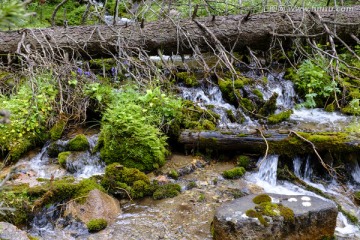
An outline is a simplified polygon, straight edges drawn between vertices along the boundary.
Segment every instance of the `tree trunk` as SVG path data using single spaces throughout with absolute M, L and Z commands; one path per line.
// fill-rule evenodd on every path
M 250 153 L 264 154 L 268 145 L 269 146 L 268 153 L 273 154 L 286 155 L 291 156 L 314 153 L 312 146 L 309 142 L 304 141 L 294 134 L 289 131 L 273 131 L 273 130 L 264 132 L 262 137 L 259 131 L 256 130 L 243 132 L 215 131 L 195 131 L 185 130 L 180 135 L 178 141 L 184 146 L 186 150 L 208 150 L 229 153 L 243 152 Z M 322 152 L 329 151 L 333 153 L 358 153 L 360 150 L 360 140 L 351 140 L 339 134 L 327 134 L 319 133 L 321 134 L 298 133 L 305 136 L 315 145 L 317 151 Z M 266 143 L 263 137 L 263 136 L 266 138 Z
M 321 38 L 326 41 L 326 33 L 324 29 L 324 23 L 332 30 L 336 21 L 336 35 L 347 43 L 355 42 L 351 35 L 360 36 L 360 6 L 353 6 L 351 11 L 343 12 L 318 12 L 322 19 L 322 23 L 317 16 L 310 11 L 306 12 L 287 12 L 265 13 L 247 16 L 243 15 L 221 16 L 179 20 L 166 20 L 141 24 L 137 22 L 113 26 L 100 25 L 68 27 L 55 27 L 43 29 L 27 29 L 16 31 L 0 32 L 0 55 L 14 54 L 18 53 L 29 54 L 36 52 L 43 54 L 56 54 L 64 50 L 71 53 L 75 52 L 87 58 L 102 57 L 116 55 L 120 49 L 144 49 L 150 54 L 156 54 L 159 49 L 165 54 L 191 54 L 196 47 L 202 52 L 210 50 L 221 43 L 225 48 L 238 50 L 250 48 L 254 50 L 265 50 L 269 48 L 275 37 L 285 38 L 302 37 L 311 37 Z

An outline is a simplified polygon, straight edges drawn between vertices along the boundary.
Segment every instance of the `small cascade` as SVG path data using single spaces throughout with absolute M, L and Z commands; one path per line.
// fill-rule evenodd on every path
M 304 173 L 303 177 L 306 182 L 311 182 L 311 178 L 312 176 L 313 170 L 311 166 L 311 160 L 310 156 L 307 156 L 306 163 L 304 171 Z
M 352 176 L 354 181 L 358 183 L 360 183 L 360 168 L 358 163 L 357 161 L 354 165 L 353 171 L 351 172 L 351 176 Z
M 283 79 L 284 73 L 281 73 L 277 75 L 270 74 L 267 76 L 268 82 L 265 86 L 259 85 L 256 87 L 262 92 L 264 99 L 265 100 L 269 100 L 271 96 L 275 93 L 279 94 L 278 95 L 276 103 L 278 112 L 281 111 L 294 108 L 295 103 L 296 95 L 293 82 Z
M 211 110 L 220 115 L 220 119 L 218 127 L 222 128 L 239 129 L 245 130 L 252 126 L 257 126 L 258 124 L 243 113 L 240 109 L 236 109 L 232 104 L 226 103 L 222 96 L 222 93 L 217 85 L 212 85 L 205 87 L 193 88 L 179 87 L 182 93 L 182 98 L 188 100 L 192 101 L 197 104 L 204 109 L 206 109 L 208 105 L 212 105 L 213 108 Z M 227 115 L 227 111 L 231 111 L 234 116 L 243 117 L 245 120 L 243 124 L 233 123 L 230 120 Z
M 269 185 L 274 186 L 276 185 L 277 175 L 278 155 L 269 155 L 271 156 L 267 156 L 266 159 L 260 158 L 258 164 L 262 163 L 261 164 L 258 173 L 258 179 L 262 181 L 267 182 Z
M 293 161 L 294 170 L 294 174 L 298 177 L 300 178 L 301 176 L 301 171 L 300 173 L 302 163 L 302 159 L 299 157 L 295 157 Z

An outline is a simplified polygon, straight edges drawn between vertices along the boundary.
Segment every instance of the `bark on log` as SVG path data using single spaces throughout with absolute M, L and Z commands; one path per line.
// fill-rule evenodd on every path
M 268 49 L 274 37 L 290 38 L 298 36 L 324 38 L 326 34 L 323 25 L 311 11 L 305 12 L 280 12 L 252 15 L 248 18 L 244 15 L 221 16 L 200 18 L 180 20 L 168 20 L 146 23 L 142 29 L 139 23 L 132 23 L 115 27 L 103 25 L 68 27 L 58 27 L 42 29 L 27 29 L 18 31 L 0 32 L 0 55 L 15 54 L 21 52 L 33 53 L 37 51 L 43 54 L 56 54 L 59 49 L 64 49 L 70 52 L 79 52 L 84 58 L 116 55 L 121 48 L 140 48 L 147 51 L 151 54 L 157 54 L 158 49 L 162 50 L 164 54 L 179 54 L 192 53 L 193 50 L 189 43 L 198 47 L 201 52 L 210 50 L 208 43 L 215 45 L 221 42 L 225 48 L 239 50 L 248 48 L 264 50 Z M 330 30 L 334 29 L 334 24 L 336 21 L 336 34 L 348 43 L 356 41 L 350 35 L 360 36 L 360 6 L 353 6 L 350 12 L 318 12 L 324 22 L 329 26 Z
M 178 140 L 180 144 L 184 145 L 186 151 L 193 150 L 208 150 L 220 152 L 231 153 L 242 152 L 264 154 L 266 149 L 266 144 L 260 133 L 256 130 L 247 132 L 235 132 L 203 131 L 198 132 L 189 130 L 185 130 L 180 135 Z M 314 152 L 310 144 L 300 139 L 289 131 L 267 131 L 263 133 L 269 146 L 269 154 L 276 154 L 292 156 L 299 154 L 310 154 Z M 360 153 L 360 140 L 351 140 L 341 135 L 331 133 L 327 134 L 321 133 L 317 140 L 313 142 L 318 152 L 329 151 L 333 153 Z

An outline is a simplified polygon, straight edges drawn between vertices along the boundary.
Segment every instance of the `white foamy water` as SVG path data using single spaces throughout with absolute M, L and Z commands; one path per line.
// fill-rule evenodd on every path
M 277 183 L 276 175 L 278 162 L 278 155 L 269 155 L 263 162 L 261 157 L 258 163 L 262 162 L 258 172 L 246 175 L 246 179 L 263 188 L 265 192 L 272 193 L 290 195 L 306 195 L 320 198 L 326 201 L 331 201 L 312 192 L 304 190 L 303 188 L 286 181 L 284 181 Z M 305 174 L 310 180 L 312 172 L 309 156 L 304 160 L 297 156 L 294 160 L 294 165 L 296 169 L 296 175 L 310 185 L 315 187 L 328 194 L 336 197 L 341 204 L 343 208 L 358 216 L 360 213 L 358 209 L 347 196 L 347 194 L 343 192 L 342 188 L 334 181 L 330 184 L 326 186 L 312 182 L 304 178 Z M 343 214 L 339 212 L 337 219 L 337 225 L 335 231 L 335 235 L 340 239 L 360 239 L 360 228 L 350 223 Z M 301 172 L 301 168 L 303 164 L 305 164 L 304 173 Z

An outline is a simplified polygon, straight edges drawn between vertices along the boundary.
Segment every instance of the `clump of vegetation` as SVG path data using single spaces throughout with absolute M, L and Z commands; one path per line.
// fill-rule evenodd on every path
M 260 204 L 266 202 L 271 202 L 271 197 L 269 195 L 265 194 L 260 194 L 253 198 L 253 202 L 256 204 Z
M 194 188 L 198 186 L 197 185 L 195 181 L 192 181 L 188 183 L 186 188 L 189 190 Z
M 66 125 L 66 121 L 62 120 L 59 120 L 59 121 L 55 123 L 53 127 L 49 130 L 50 134 L 50 139 L 53 141 L 55 141 L 61 138 L 62 135 Z
M 64 168 L 66 168 L 67 160 L 71 153 L 72 152 L 63 152 L 59 153 L 58 157 L 58 161 L 60 165 Z
M 78 134 L 78 135 L 74 137 L 74 138 L 70 140 L 67 146 L 67 148 L 71 151 L 84 151 L 88 149 L 89 149 L 89 143 L 85 135 L 83 134 Z
M 198 106 L 192 102 L 187 100 L 186 99 L 183 103 L 182 113 L 182 117 L 179 124 L 179 128 L 191 129 L 202 130 L 215 130 L 217 122 L 220 118 L 220 116 L 211 110 L 207 110 L 202 108 Z
M 268 117 L 268 123 L 273 124 L 279 123 L 289 119 L 291 115 L 294 112 L 291 110 L 288 110 L 281 112 L 277 114 L 273 114 Z
M 273 95 L 268 99 L 270 100 L 266 101 L 259 111 L 259 114 L 264 116 L 268 116 L 269 115 L 274 114 L 277 108 L 276 106 L 276 102 L 278 95 L 277 93 L 273 93 Z
M 179 72 L 175 74 L 177 75 L 176 76 L 177 80 L 183 82 L 186 86 L 191 87 L 198 86 L 199 84 L 199 83 L 195 75 L 196 74 L 185 72 Z
M 235 168 L 228 170 L 224 171 L 223 174 L 222 174 L 224 178 L 229 179 L 237 179 L 241 177 L 245 174 L 246 170 L 242 167 L 235 167 Z
M 223 96 L 228 102 L 233 104 L 236 106 L 240 105 L 239 104 L 238 99 L 241 99 L 241 94 L 240 96 L 239 89 L 240 89 L 246 84 L 250 82 L 250 80 L 245 77 L 233 80 L 231 78 L 224 76 L 226 77 L 218 79 L 218 84 Z
M 174 169 L 170 170 L 170 172 L 168 174 L 168 176 L 176 180 L 178 179 L 179 175 L 179 173 Z
M 154 186 L 151 185 L 148 177 L 146 174 L 135 168 L 129 168 L 125 167 L 118 163 L 114 163 L 107 166 L 105 170 L 105 174 L 101 182 L 102 186 L 106 189 L 111 193 L 122 198 L 128 198 L 128 193 L 133 198 L 141 198 L 146 196 L 150 196 L 154 190 Z
M 170 183 L 162 186 L 160 186 L 158 187 L 153 194 L 153 198 L 156 200 L 167 198 L 171 198 L 176 196 L 180 194 L 181 190 L 181 186 L 177 184 Z
M 130 88 L 118 93 L 110 104 L 103 117 L 100 140 L 99 138 L 100 157 L 108 164 L 118 162 L 127 167 L 137 168 L 142 171 L 151 171 L 160 167 L 165 163 L 165 157 L 168 152 L 166 148 L 166 138 L 160 128 L 165 127 L 172 121 L 181 117 L 181 101 L 177 99 L 167 96 L 157 88 L 153 90 L 147 90 L 146 94 L 143 94 Z
M 243 167 L 245 169 L 249 169 L 250 163 L 250 157 L 243 155 L 239 155 L 241 156 L 238 156 L 236 160 L 237 160 L 237 166 L 239 167 Z
M 107 221 L 104 219 L 91 219 L 86 225 L 89 232 L 97 232 L 106 228 L 107 226 Z
M 272 201 L 270 196 L 266 194 L 260 194 L 253 198 L 253 202 L 256 204 L 255 209 L 250 209 L 245 212 L 248 217 L 257 218 L 260 222 L 262 224 L 266 227 L 269 225 L 264 216 L 271 217 L 277 217 L 282 216 L 285 222 L 294 222 L 295 218 L 293 210 L 280 204 L 273 203 L 270 201 Z

